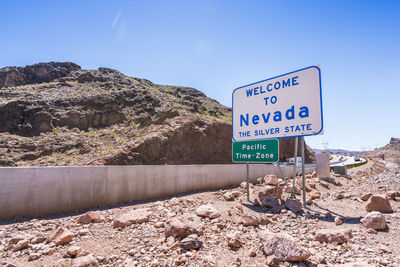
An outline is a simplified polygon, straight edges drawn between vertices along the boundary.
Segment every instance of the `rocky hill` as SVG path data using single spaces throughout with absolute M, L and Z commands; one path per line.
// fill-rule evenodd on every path
M 128 77 L 116 70 L 105 68 L 94 70 L 85 70 L 76 64 L 68 62 L 49 62 L 23 67 L 7 67 L 0 69 L 0 166 L 55 165 L 92 165 L 159 164 L 206 164 L 231 162 L 231 109 L 222 105 L 195 89 L 186 87 L 159 85 L 144 79 Z M 282 160 L 293 155 L 294 139 L 282 139 L 280 145 L 280 154 Z M 306 156 L 308 163 L 314 159 L 313 151 L 307 146 Z
M 382 159 L 393 163 L 400 164 L 400 138 L 391 137 L 390 143 L 380 148 L 374 150 L 370 152 L 366 153 L 366 156 L 373 159 Z

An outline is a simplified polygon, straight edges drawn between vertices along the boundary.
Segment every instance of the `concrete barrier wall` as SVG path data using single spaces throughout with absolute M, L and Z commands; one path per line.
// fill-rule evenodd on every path
M 207 189 L 216 189 L 239 184 L 246 179 L 246 164 L 223 165 L 164 165 L 116 166 L 70 167 L 38 167 L 0 168 L 0 218 L 8 218 L 18 215 L 22 216 L 51 214 L 80 209 L 91 208 L 112 204 L 169 196 L 174 194 Z M 255 182 L 257 178 L 269 174 L 275 174 L 280 177 L 280 172 L 276 166 L 261 164 L 251 164 L 249 170 L 249 177 L 251 182 Z M 292 175 L 293 167 L 283 166 L 281 168 L 286 178 Z M 315 169 L 306 169 L 306 173 L 311 173 Z

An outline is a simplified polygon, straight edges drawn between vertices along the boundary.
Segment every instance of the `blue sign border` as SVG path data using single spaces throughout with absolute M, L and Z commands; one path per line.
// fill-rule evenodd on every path
M 293 137 L 310 136 L 316 135 L 320 134 L 323 130 L 323 125 L 324 127 L 323 120 L 322 97 L 321 75 L 320 67 L 316 66 L 312 66 L 304 68 L 294 71 L 267 79 L 252 83 L 236 88 L 232 93 L 232 139 L 235 143 L 236 141 L 233 136 L 233 132 L 234 126 L 233 128 L 234 123 L 233 116 L 234 100 L 233 96 L 236 90 L 252 85 L 281 77 L 287 75 L 291 74 L 308 69 L 312 68 L 316 68 L 318 70 L 319 76 L 320 96 L 321 119 L 321 128 L 318 132 L 314 134 L 298 135 L 291 136 L 277 137 L 265 138 L 255 139 L 239 140 L 242 141 L 252 141 L 261 140 L 274 139 L 289 138 Z

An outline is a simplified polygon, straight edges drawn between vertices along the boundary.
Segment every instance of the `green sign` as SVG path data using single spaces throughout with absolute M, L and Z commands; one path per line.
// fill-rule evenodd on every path
M 267 140 L 246 141 L 238 142 L 232 142 L 232 162 L 250 162 L 271 163 L 279 161 L 279 143 L 278 139 L 271 139 Z

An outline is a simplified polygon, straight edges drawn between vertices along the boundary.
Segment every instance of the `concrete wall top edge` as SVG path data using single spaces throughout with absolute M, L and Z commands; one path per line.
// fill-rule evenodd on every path
M 189 165 L 191 164 L 185 165 L 109 165 L 87 166 L 33 166 L 11 167 L 0 167 L 0 170 L 25 169 L 52 169 L 75 168 L 132 168 L 155 167 L 200 167 L 209 166 L 213 167 L 232 166 L 244 166 L 247 164 L 243 163 L 237 163 L 235 164 L 197 164 Z M 261 164 L 263 163 L 251 164 L 251 163 L 248 165 L 253 166 L 274 166 L 270 164 Z M 292 168 L 292 166 L 281 166 L 281 168 L 288 168 L 286 167 Z M 306 167 L 306 169 L 312 169 L 315 167 Z

